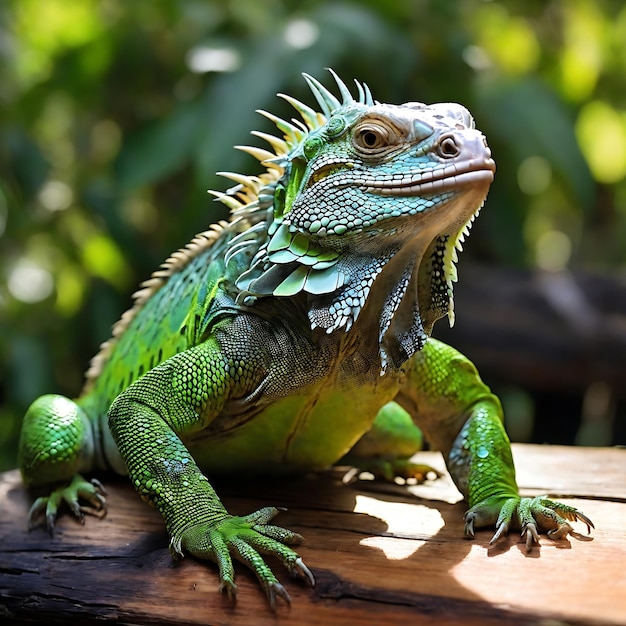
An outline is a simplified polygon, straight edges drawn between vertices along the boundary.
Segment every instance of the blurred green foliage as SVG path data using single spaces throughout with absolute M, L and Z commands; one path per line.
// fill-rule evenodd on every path
M 499 169 L 488 203 L 472 235 L 469 253 L 485 262 L 545 267 L 622 267 L 626 259 L 626 123 L 626 6 L 618 0 L 523 0 L 497 1 L 393 0 L 5 0 L 0 5 L 0 419 L 0 469 L 13 466 L 20 416 L 33 398 L 49 390 L 76 396 L 88 361 L 129 302 L 129 293 L 173 250 L 225 213 L 222 206 L 210 201 L 205 189 L 229 186 L 213 172 L 228 170 L 256 173 L 259 165 L 231 145 L 250 142 L 249 130 L 270 130 L 268 122 L 253 112 L 260 108 L 291 117 L 288 106 L 274 96 L 282 91 L 312 103 L 300 73 L 304 70 L 329 83 L 323 68 L 332 67 L 344 78 L 366 81 L 379 101 L 459 101 L 471 109 L 492 147 Z

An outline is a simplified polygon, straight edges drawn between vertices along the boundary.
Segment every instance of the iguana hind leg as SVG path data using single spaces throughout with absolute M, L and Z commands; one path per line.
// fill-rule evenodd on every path
M 89 482 L 79 474 L 93 467 L 94 449 L 94 437 L 91 423 L 81 407 L 71 400 L 61 395 L 49 394 L 40 397 L 32 403 L 25 416 L 18 451 L 18 461 L 24 483 L 28 488 L 35 490 L 48 489 L 50 494 L 37 498 L 29 512 L 28 519 L 29 528 L 34 527 L 40 514 L 44 514 L 48 529 L 52 532 L 60 504 L 65 502 L 77 518 L 82 521 L 85 513 L 101 515 L 106 512 L 104 489 L 98 481 Z
M 414 423 L 409 413 L 394 401 L 384 405 L 379 411 L 371 428 L 357 443 L 344 458 L 339 461 L 338 465 L 351 465 L 357 473 L 366 472 L 371 473 L 374 477 L 392 482 L 399 478 L 404 480 L 412 479 L 422 483 L 429 475 L 438 476 L 439 472 L 428 465 L 417 463 L 412 460 L 413 455 L 422 449 L 423 439 L 421 431 Z M 354 471 L 347 475 L 353 477 Z

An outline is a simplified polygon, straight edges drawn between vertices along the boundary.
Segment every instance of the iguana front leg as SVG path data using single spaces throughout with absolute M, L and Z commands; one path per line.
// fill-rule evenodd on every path
M 415 416 L 416 421 L 433 447 L 442 451 L 453 480 L 470 505 L 465 515 L 465 534 L 474 537 L 474 528 L 495 525 L 496 531 L 491 541 L 492 545 L 513 526 L 519 526 L 528 551 L 539 539 L 539 531 L 544 530 L 553 538 L 561 538 L 574 530 L 567 521 L 584 521 L 589 531 L 593 524 L 582 512 L 573 507 L 550 500 L 546 497 L 524 498 L 519 495 L 509 441 L 502 422 L 502 408 L 498 399 L 481 380 L 473 364 L 456 350 L 431 338 L 425 346 L 409 363 L 407 382 L 397 400 Z
M 250 357 L 244 362 L 225 357 L 213 338 L 204 343 L 176 355 L 150 371 L 132 385 L 115 400 L 109 412 L 109 423 L 113 436 L 126 463 L 132 483 L 142 498 L 161 511 L 171 538 L 170 550 L 174 558 L 180 558 L 186 553 L 216 562 L 220 573 L 221 588 L 233 599 L 236 592 L 232 556 L 250 567 L 256 574 L 273 608 L 278 596 L 289 602 L 287 592 L 264 561 L 260 553 L 274 555 L 282 561 L 292 575 L 301 577 L 313 584 L 313 577 L 297 553 L 283 544 L 297 543 L 301 538 L 297 533 L 268 524 L 278 511 L 270 506 L 242 518 L 230 515 L 178 436 L 205 428 L 219 412 L 231 394 L 239 395 L 254 382 L 257 363 Z

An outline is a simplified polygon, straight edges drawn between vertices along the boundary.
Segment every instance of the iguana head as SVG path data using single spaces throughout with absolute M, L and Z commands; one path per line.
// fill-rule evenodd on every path
M 396 106 L 374 102 L 367 87 L 357 83 L 358 97 L 354 98 L 344 83 L 333 73 L 342 97 L 341 101 L 311 76 L 304 75 L 322 110 L 319 114 L 297 100 L 284 96 L 300 113 L 305 123 L 289 123 L 265 113 L 285 135 L 283 140 L 263 135 L 275 149 L 275 154 L 254 152 L 272 169 L 269 178 L 253 180 L 229 175 L 243 185 L 236 208 L 245 215 L 266 208 L 270 216 L 255 226 L 266 234 L 251 264 L 237 282 L 242 303 L 251 304 L 261 297 L 290 297 L 300 293 L 309 294 L 308 312 L 312 328 L 321 327 L 327 332 L 348 331 L 359 318 L 377 326 L 383 372 L 390 362 L 397 367 L 422 346 L 435 321 L 446 314 L 453 320 L 452 282 L 456 280 L 455 255 L 485 199 L 496 168 L 482 134 L 475 129 L 472 115 L 461 105 L 450 103 L 428 105 L 414 102 Z M 231 243 L 231 255 L 245 248 L 246 234 Z

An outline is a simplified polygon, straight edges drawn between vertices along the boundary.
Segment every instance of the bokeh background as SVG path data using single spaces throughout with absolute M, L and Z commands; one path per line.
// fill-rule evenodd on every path
M 380 0 L 4 0 L 0 4 L 0 470 L 15 466 L 20 416 L 33 398 L 48 391 L 78 395 L 89 360 L 130 301 L 130 294 L 169 253 L 224 214 L 223 206 L 212 201 L 205 191 L 230 186 L 213 172 L 227 170 L 258 173 L 258 163 L 230 146 L 258 142 L 248 131 L 272 129 L 254 110 L 261 108 L 289 117 L 292 113 L 275 92 L 286 92 L 313 104 L 300 74 L 305 70 L 331 85 L 324 68 L 333 67 L 344 79 L 365 81 L 380 101 L 458 101 L 468 106 L 488 139 L 498 165 L 495 184 L 460 261 L 456 327 L 449 331 L 441 321 L 436 332 L 468 353 L 503 399 L 513 440 L 605 446 L 626 443 L 626 272 L 626 4 L 616 0 L 510 0 L 506 1 Z

